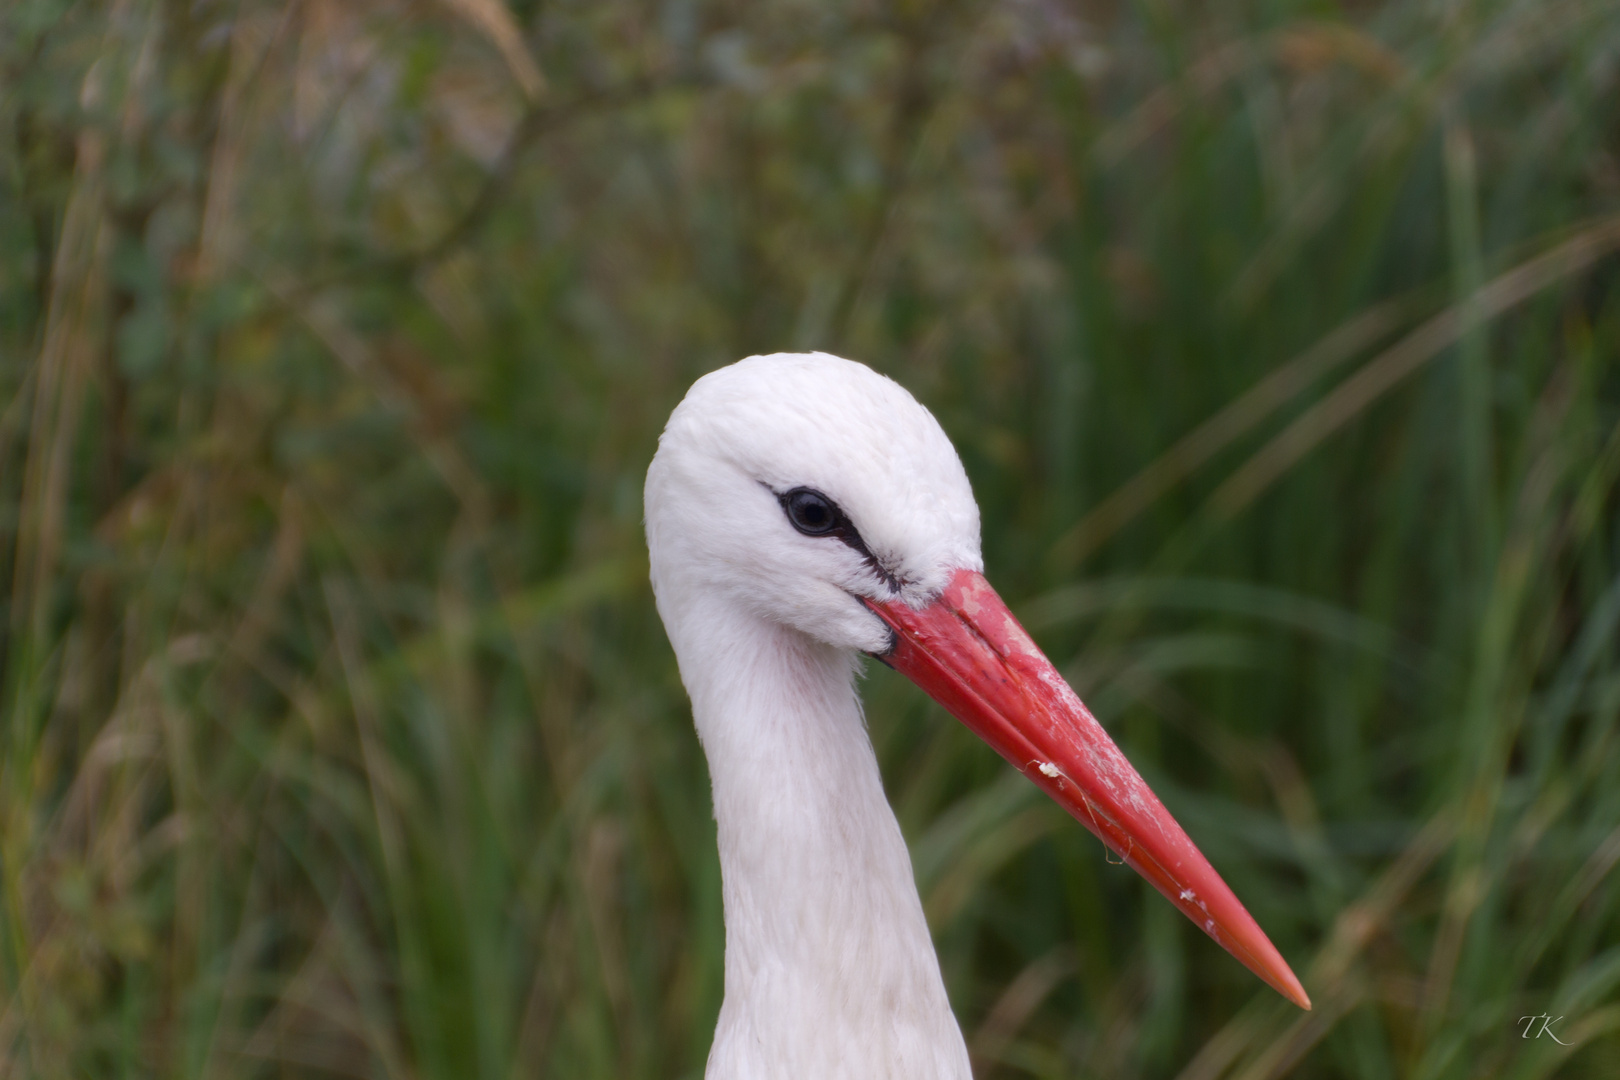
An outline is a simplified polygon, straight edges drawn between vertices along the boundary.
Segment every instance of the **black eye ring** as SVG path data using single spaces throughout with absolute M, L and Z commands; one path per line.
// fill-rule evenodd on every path
M 899 593 L 901 582 L 866 546 L 854 525 L 837 504 L 816 489 L 805 487 L 798 487 L 776 495 L 791 525 L 802 534 L 813 537 L 835 537 L 859 553 L 868 567 L 895 593 Z
M 823 494 L 813 489 L 801 487 L 782 494 L 779 498 L 790 523 L 802 534 L 810 536 L 824 536 L 836 534 L 848 523 L 837 506 Z

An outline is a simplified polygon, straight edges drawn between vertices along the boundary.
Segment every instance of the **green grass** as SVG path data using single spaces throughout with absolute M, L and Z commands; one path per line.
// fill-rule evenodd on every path
M 865 682 L 873 735 L 980 1077 L 1609 1078 L 1620 1074 L 1620 15 L 1610 2 L 991 4 L 240 2 L 13 0 L 0 10 L 0 971 L 0 1077 L 697 1077 L 722 993 L 720 886 L 704 764 L 646 582 L 639 486 L 663 420 L 697 374 L 752 352 L 821 347 L 865 360 L 912 389 L 956 441 L 983 506 L 988 573 L 1302 975 L 1316 1011 L 1291 1010 L 904 680 L 878 669 Z M 1522 1017 L 1546 1013 L 1561 1040 L 1521 1037 Z

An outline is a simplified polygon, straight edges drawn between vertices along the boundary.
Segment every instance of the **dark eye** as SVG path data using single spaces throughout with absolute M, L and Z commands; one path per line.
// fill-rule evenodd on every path
M 806 488 L 798 488 L 781 496 L 782 505 L 791 523 L 803 534 L 814 536 L 827 535 L 836 531 L 840 523 L 841 515 L 837 507 L 827 497 L 816 491 Z
M 799 487 L 776 495 L 791 524 L 802 534 L 815 537 L 836 537 L 859 554 L 872 572 L 882 580 L 894 594 L 901 588 L 900 580 L 868 549 L 851 521 L 831 499 L 812 488 Z

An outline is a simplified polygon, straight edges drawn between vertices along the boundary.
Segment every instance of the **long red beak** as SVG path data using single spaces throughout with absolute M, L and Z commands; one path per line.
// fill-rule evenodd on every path
M 958 569 L 940 599 L 917 611 L 901 600 L 866 603 L 897 633 L 897 647 L 882 660 L 908 677 L 1037 784 L 1229 952 L 1282 995 L 1308 1011 L 1310 998 L 1278 951 L 980 574 Z

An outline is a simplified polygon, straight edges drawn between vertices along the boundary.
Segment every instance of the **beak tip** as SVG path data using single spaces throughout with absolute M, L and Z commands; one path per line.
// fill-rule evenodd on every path
M 1289 968 L 1285 965 L 1272 985 L 1283 996 L 1293 1004 L 1306 1011 L 1312 1011 L 1312 1001 L 1297 978 Z

